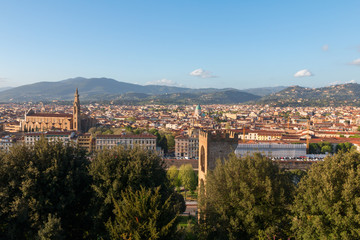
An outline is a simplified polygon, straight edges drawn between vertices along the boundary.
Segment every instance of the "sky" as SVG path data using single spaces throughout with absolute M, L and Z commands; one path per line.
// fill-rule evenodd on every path
M 359 19 L 360 1 L 355 0 L 341 1 L 323 0 L 281 1 L 239 0 L 235 1 L 195 0 L 146 0 L 140 1 L 104 0 L 63 0 L 59 1 L 39 0 L 0 0 L 0 87 L 17 86 L 43 81 L 57 81 L 77 77 L 106 77 L 129 83 L 169 85 L 196 88 L 210 87 L 219 88 L 231 87 L 241 89 L 260 87 L 289 86 L 296 85 L 311 87 L 319 87 L 350 82 L 360 82 L 360 34 Z

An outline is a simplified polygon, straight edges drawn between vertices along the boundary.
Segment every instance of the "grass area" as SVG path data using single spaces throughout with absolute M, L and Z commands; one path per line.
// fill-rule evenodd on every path
M 185 228 L 189 226 L 189 225 L 193 226 L 196 222 L 196 218 L 193 216 L 178 216 L 178 227 L 183 227 Z
M 182 238 L 180 239 L 189 240 L 193 240 L 197 239 L 197 237 L 194 231 L 194 227 L 196 223 L 196 217 L 192 216 L 178 216 L 178 222 L 179 220 L 177 227 L 180 232 L 181 232 Z
M 180 192 L 183 196 L 185 200 L 190 201 L 197 201 L 198 195 L 198 191 L 196 190 L 192 193 L 189 191 L 186 192 L 186 200 L 185 197 L 185 192 L 184 190 L 180 190 L 182 191 Z

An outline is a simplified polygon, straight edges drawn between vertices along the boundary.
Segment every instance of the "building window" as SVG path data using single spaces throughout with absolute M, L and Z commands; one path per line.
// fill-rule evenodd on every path
M 204 172 L 205 172 L 205 151 L 204 146 L 201 146 L 201 154 L 200 159 L 201 171 Z

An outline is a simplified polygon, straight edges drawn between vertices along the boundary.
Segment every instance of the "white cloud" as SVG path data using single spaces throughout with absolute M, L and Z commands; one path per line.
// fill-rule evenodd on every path
M 356 80 L 351 80 L 349 81 L 344 82 L 342 81 L 337 81 L 329 83 L 330 86 L 335 85 L 343 84 L 352 83 L 356 83 Z
M 354 65 L 360 66 L 360 58 L 354 60 L 349 64 Z
M 218 76 L 212 75 L 212 72 L 204 70 L 200 68 L 195 70 L 189 73 L 191 74 L 189 75 L 201 78 L 214 78 Z
M 176 86 L 178 85 L 175 81 L 164 78 L 162 79 L 150 82 L 147 82 L 146 85 L 156 85 L 171 86 Z
M 322 50 L 324 51 L 328 51 L 329 49 L 329 48 L 328 44 L 326 44 L 322 46 Z
M 304 69 L 302 70 L 301 70 L 295 73 L 294 76 L 295 77 L 309 77 L 314 75 L 309 71 L 310 70 Z

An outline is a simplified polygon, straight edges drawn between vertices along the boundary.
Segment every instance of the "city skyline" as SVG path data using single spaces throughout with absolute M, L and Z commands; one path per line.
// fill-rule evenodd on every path
M 75 2 L 69 1 L 56 2 L 40 1 L 25 2 L 13 1 L 4 1 L 0 18 L 0 28 L 2 35 L 0 42 L 0 87 L 23 85 L 43 81 L 56 81 L 76 77 L 109 77 L 120 81 L 145 85 L 150 84 L 181 86 L 194 88 L 207 87 L 223 88 L 230 87 L 241 89 L 258 87 L 298 85 L 312 87 L 326 86 L 335 83 L 360 82 L 358 78 L 360 69 L 360 35 L 354 27 L 360 3 L 356 1 L 338 2 L 334 1 L 268 2 L 263 1 L 249 2 L 225 1 L 226 2 L 192 1 L 171 2 L 163 1 L 152 2 L 142 1 L 121 2 L 115 1 L 100 2 L 80 1 Z

